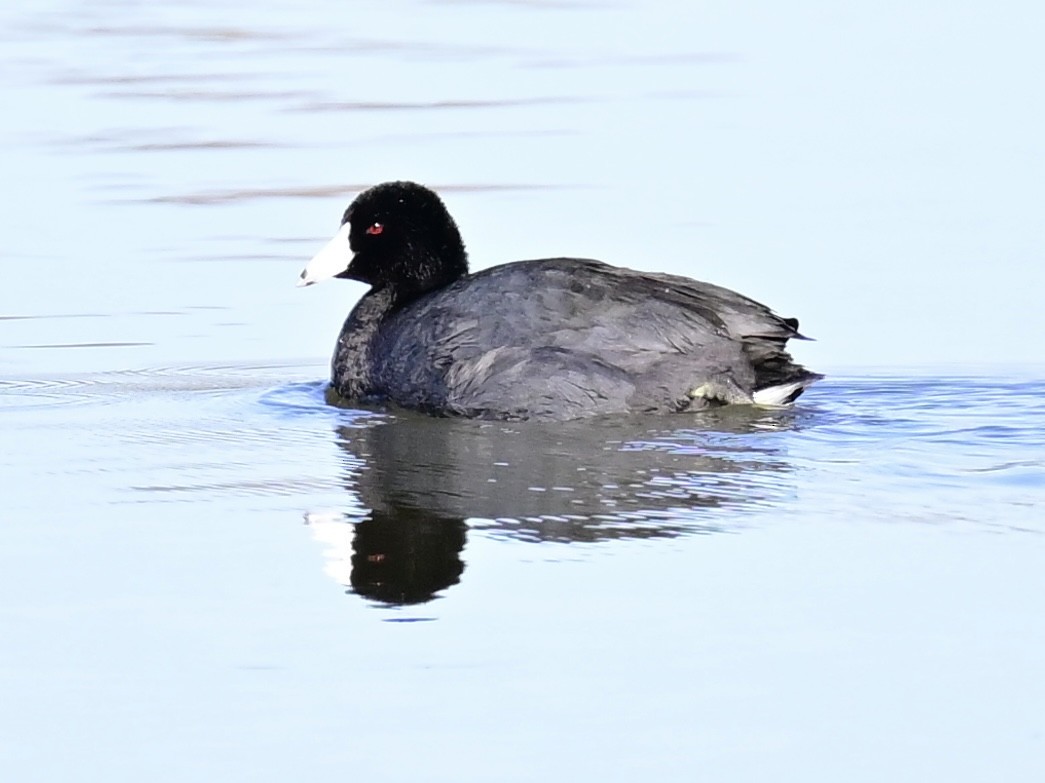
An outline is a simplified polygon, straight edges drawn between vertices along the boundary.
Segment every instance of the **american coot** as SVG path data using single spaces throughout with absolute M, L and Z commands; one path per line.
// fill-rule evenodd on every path
M 339 336 L 332 362 L 332 388 L 352 401 L 389 403 L 434 414 L 496 419 L 563 420 L 602 414 L 680 412 L 726 404 L 785 405 L 797 398 L 809 384 L 822 377 L 794 363 L 784 347 L 790 338 L 800 338 L 797 319 L 778 317 L 765 306 L 727 289 L 678 276 L 638 272 L 587 259 L 565 258 L 519 261 L 468 274 L 466 251 L 454 221 L 435 192 L 412 182 L 389 182 L 365 190 L 347 208 L 338 234 L 306 265 L 298 284 L 304 286 L 332 277 L 352 279 L 372 286 L 350 313 Z

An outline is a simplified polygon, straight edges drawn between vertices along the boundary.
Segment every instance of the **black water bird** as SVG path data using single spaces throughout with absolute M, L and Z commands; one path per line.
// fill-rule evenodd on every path
M 821 376 L 794 362 L 785 347 L 790 338 L 800 338 L 797 319 L 778 317 L 765 305 L 725 288 L 674 275 L 639 272 L 587 259 L 563 258 L 517 261 L 469 274 L 466 253 L 457 225 L 436 193 L 413 182 L 388 182 L 362 192 L 347 209 L 337 235 L 305 266 L 299 286 L 337 276 L 371 285 L 344 323 L 332 360 L 332 388 L 347 401 L 391 404 L 435 414 L 494 419 L 565 420 L 603 414 L 682 412 L 729 404 L 775 406 L 789 404 Z

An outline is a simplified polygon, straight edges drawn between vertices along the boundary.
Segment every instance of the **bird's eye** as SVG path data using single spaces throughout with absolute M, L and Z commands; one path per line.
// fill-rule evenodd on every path
M 366 233 L 370 235 L 378 235 L 382 233 L 384 229 L 383 223 L 375 222 L 366 229 Z

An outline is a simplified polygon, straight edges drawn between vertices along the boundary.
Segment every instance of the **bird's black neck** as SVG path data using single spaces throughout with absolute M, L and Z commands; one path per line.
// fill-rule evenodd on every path
M 388 285 L 369 290 L 359 301 L 349 315 L 340 334 L 333 358 L 333 368 L 341 368 L 338 391 L 344 396 L 357 399 L 370 395 L 373 390 L 371 354 L 372 343 L 382 323 L 396 308 L 397 302 L 393 291 Z

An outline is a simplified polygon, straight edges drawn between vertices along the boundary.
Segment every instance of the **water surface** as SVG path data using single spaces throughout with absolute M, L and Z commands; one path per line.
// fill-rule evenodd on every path
M 1020 773 L 1037 762 L 1042 684 L 1038 667 L 1044 461 L 1041 456 L 1045 380 L 1030 378 L 853 378 L 824 381 L 793 411 L 637 418 L 553 426 L 467 422 L 327 407 L 323 399 L 320 365 L 198 367 L 0 382 L 4 421 L 6 660 L 5 764 L 24 775 L 57 780 L 87 762 L 118 778 L 190 779 L 219 771 L 265 779 L 328 774 L 345 763 L 384 779 L 531 779 L 533 775 L 684 778 L 697 759 L 727 778 L 794 766 L 825 778 L 851 771 L 853 757 L 866 757 L 866 780 L 903 769 L 950 770 L 961 780 L 970 762 Z M 46 750 L 60 736 L 62 756 Z

